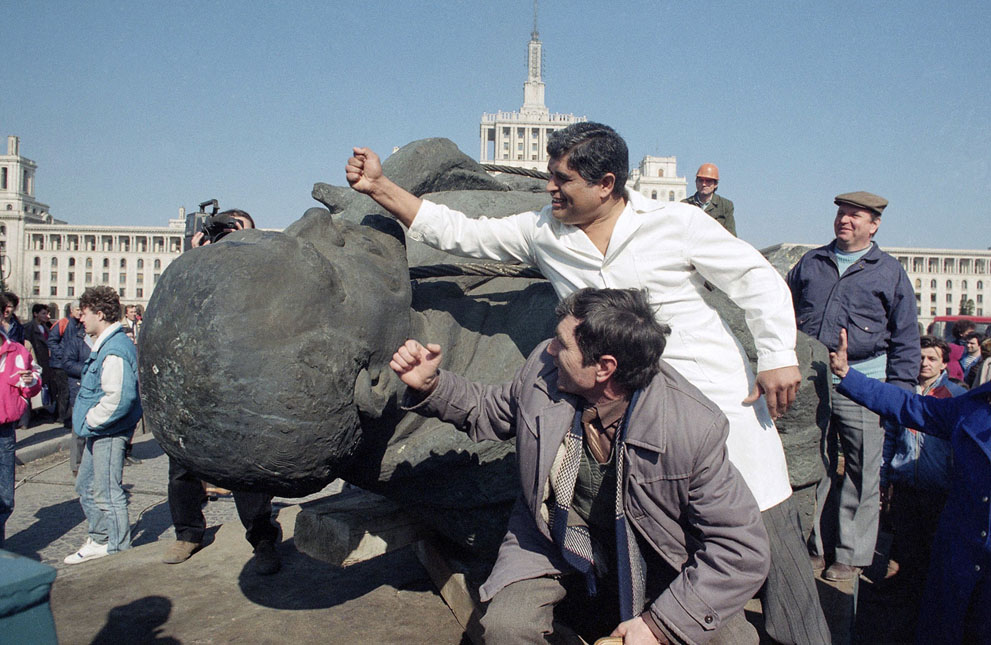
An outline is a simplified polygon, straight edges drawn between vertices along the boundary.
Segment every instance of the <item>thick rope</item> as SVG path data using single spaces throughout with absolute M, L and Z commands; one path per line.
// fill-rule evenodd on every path
M 546 180 L 550 178 L 549 172 L 532 169 L 498 165 L 490 164 L 481 164 L 482 168 L 487 171 L 500 172 L 508 174 L 512 174 L 521 175 L 538 179 Z
M 514 265 L 494 263 L 466 263 L 464 264 L 445 264 L 410 267 L 410 279 L 417 279 L 438 277 L 469 276 L 511 277 L 518 278 L 545 279 L 543 275 L 536 268 L 525 265 Z

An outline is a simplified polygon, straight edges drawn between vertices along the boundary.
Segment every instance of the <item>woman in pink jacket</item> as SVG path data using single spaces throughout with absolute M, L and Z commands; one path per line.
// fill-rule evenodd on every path
M 4 543 L 6 519 L 11 515 L 14 505 L 15 425 L 25 410 L 31 397 L 41 390 L 40 368 L 33 363 L 29 352 L 23 345 L 9 340 L 1 334 L 2 342 L 0 349 L 0 548 Z M 0 312 L 6 307 L 6 299 L 0 294 Z

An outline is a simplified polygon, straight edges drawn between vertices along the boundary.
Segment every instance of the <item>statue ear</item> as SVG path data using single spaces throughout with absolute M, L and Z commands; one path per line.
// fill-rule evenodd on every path
M 356 378 L 354 389 L 354 401 L 360 413 L 364 416 L 370 418 L 378 418 L 382 416 L 387 407 L 394 406 L 398 389 L 397 385 L 398 380 L 391 376 L 392 370 L 387 367 L 371 368 L 361 368 Z

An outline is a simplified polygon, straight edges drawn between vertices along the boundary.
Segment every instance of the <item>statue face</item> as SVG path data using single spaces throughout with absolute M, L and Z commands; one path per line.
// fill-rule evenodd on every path
M 315 209 L 283 233 L 250 230 L 231 233 L 222 242 L 186 252 L 165 270 L 148 308 L 139 351 L 143 402 L 153 430 L 168 453 L 196 472 L 232 489 L 256 489 L 296 496 L 320 489 L 352 455 L 361 437 L 359 414 L 373 415 L 386 403 L 374 394 L 388 382 L 388 358 L 409 333 L 410 290 L 404 250 L 398 240 L 369 227 L 333 221 L 327 211 Z

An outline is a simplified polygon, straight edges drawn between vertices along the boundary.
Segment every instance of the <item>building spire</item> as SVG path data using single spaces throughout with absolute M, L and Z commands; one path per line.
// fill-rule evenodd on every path
M 544 103 L 544 84 L 542 80 L 542 45 L 537 27 L 537 19 L 538 1 L 534 0 L 534 21 L 531 39 L 528 44 L 527 64 L 528 76 L 524 86 L 524 103 L 522 107 L 522 112 L 546 114 L 548 111 Z

